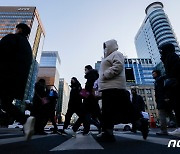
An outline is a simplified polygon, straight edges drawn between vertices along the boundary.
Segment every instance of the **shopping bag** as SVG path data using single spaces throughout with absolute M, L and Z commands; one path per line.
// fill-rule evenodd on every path
M 83 97 L 81 98 L 86 98 L 90 95 L 90 91 L 89 93 L 86 89 L 82 89 L 80 92 L 80 95 Z

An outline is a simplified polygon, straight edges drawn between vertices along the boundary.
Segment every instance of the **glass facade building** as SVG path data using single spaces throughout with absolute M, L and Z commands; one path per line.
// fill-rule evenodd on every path
M 177 55 L 178 54 L 180 54 L 180 50 L 179 45 L 175 36 L 175 34 L 168 18 L 163 9 L 163 4 L 160 2 L 155 2 L 148 5 L 145 11 L 146 15 L 146 16 L 138 32 L 135 37 L 135 44 L 138 57 L 138 58 L 142 58 L 146 57 L 151 58 L 154 65 L 156 65 L 160 63 L 160 56 L 159 52 L 158 47 L 168 42 L 173 43 L 175 47 Z
M 151 59 L 146 58 L 125 58 L 125 69 L 126 77 L 126 81 L 128 85 L 134 85 L 132 84 L 139 85 L 153 85 L 154 80 L 152 76 L 152 72 L 154 68 L 154 66 Z
M 59 81 L 60 75 L 59 70 L 60 72 L 60 67 L 61 61 L 59 56 L 58 51 L 43 51 L 41 56 L 39 70 L 38 75 L 38 79 L 40 78 L 44 78 L 46 80 L 46 84 L 51 87 L 54 87 L 57 91 L 59 87 Z
M 20 23 L 25 23 L 31 28 L 31 32 L 28 38 L 30 44 L 33 52 L 33 61 L 29 75 L 27 85 L 25 90 L 25 94 L 24 99 L 31 99 L 33 94 L 33 91 L 36 79 L 37 79 L 38 67 L 40 62 L 41 52 L 42 52 L 45 35 L 45 32 L 43 26 L 41 22 L 40 17 L 36 8 L 37 7 L 33 7 L 13 6 L 0 6 L 0 39 L 6 35 L 10 33 L 14 33 L 16 25 Z

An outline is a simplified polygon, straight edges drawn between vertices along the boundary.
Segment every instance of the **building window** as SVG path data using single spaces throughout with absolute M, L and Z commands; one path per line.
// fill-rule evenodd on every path
M 130 59 L 128 59 L 129 64 L 132 64 L 132 60 Z
M 153 98 L 150 96 L 146 98 L 150 101 L 153 101 Z
M 146 92 L 147 94 L 151 94 L 151 89 L 146 89 Z

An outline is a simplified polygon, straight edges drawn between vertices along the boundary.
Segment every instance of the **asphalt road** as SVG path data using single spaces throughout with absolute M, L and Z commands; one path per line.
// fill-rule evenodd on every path
M 8 153 L 15 154 L 42 154 L 50 153 L 73 154 L 136 154 L 134 153 L 141 154 L 180 154 L 180 147 L 175 148 L 171 147 L 169 148 L 167 147 L 169 140 L 173 139 L 179 141 L 180 137 L 166 136 L 159 136 L 155 135 L 156 130 L 151 130 L 147 140 L 143 140 L 140 132 L 134 134 L 130 132 L 116 131 L 114 133 L 116 138 L 116 142 L 112 143 L 100 143 L 96 141 L 96 136 L 97 132 L 95 130 L 90 134 L 92 135 L 84 136 L 78 133 L 76 138 L 72 138 L 71 136 L 64 136 L 56 134 L 41 135 L 43 136 L 37 135 L 33 136 L 32 140 L 28 141 L 29 142 L 24 141 L 24 137 L 22 131 L 19 129 L 0 129 L 0 154 L 4 154 Z

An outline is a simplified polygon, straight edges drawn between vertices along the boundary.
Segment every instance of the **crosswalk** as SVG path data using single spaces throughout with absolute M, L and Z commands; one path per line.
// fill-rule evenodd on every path
M 54 148 L 49 151 L 55 151 L 70 150 L 91 149 L 105 149 L 91 136 L 93 135 L 84 136 L 81 134 L 77 134 L 77 136 L 75 137 L 73 137 L 65 142 Z
M 56 144 L 53 148 L 48 149 L 50 150 L 48 151 L 56 151 L 75 150 L 87 150 L 85 149 L 93 150 L 91 149 L 98 150 L 103 150 L 104 148 L 101 144 L 96 141 L 93 136 L 97 134 L 98 133 L 94 131 L 91 135 L 85 136 L 84 136 L 81 134 L 77 134 L 76 138 L 72 137 L 73 138 L 68 138 L 57 146 Z M 114 134 L 116 138 L 120 138 L 131 139 L 137 141 L 142 141 L 148 143 L 153 143 L 159 145 L 166 145 L 166 147 L 171 139 L 171 136 L 163 137 L 156 136 L 155 133 L 151 132 L 150 133 L 147 139 L 148 140 L 143 140 L 142 135 L 141 137 L 140 133 L 135 134 L 128 132 L 121 132 L 115 131 Z M 1 132 L 0 137 L 0 146 L 12 143 L 16 143 L 20 142 L 25 141 L 25 139 L 22 133 L 16 134 L 11 133 L 3 134 Z M 43 135 L 36 135 L 32 137 L 32 141 L 38 139 L 42 139 L 55 136 L 61 137 L 63 137 L 56 134 L 49 134 L 47 135 L 41 136 Z M 180 139 L 180 138 L 178 138 L 176 139 Z

